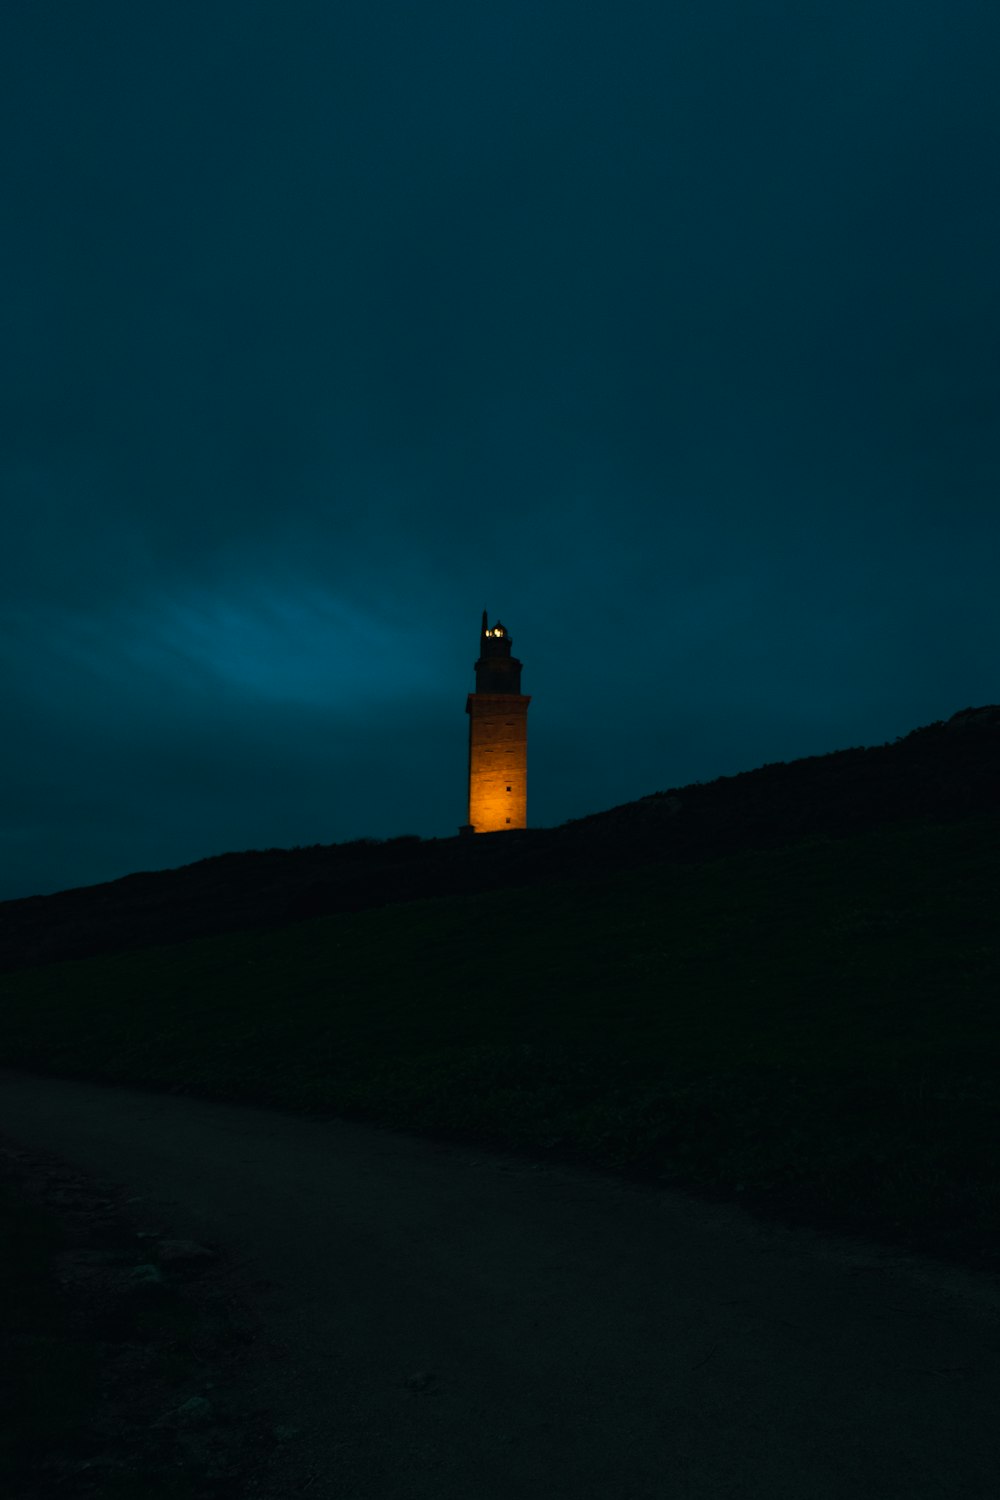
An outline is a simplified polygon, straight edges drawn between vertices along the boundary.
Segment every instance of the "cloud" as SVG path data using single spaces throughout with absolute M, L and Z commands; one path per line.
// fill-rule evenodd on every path
M 863 8 L 701 5 L 454 4 L 150 9 L 113 0 L 99 8 L 6 6 L 0 21 L 0 109 L 6 110 L 8 206 L 0 351 L 0 652 L 11 731 L 0 747 L 9 893 L 240 847 L 404 831 L 449 831 L 462 821 L 466 695 L 483 605 L 511 628 L 531 695 L 532 819 L 549 823 L 665 786 L 851 743 L 875 742 L 995 694 L 1000 628 L 993 605 L 1000 471 L 1000 200 L 989 192 L 1000 136 L 993 68 L 1000 12 L 978 0 L 952 7 L 874 0 Z

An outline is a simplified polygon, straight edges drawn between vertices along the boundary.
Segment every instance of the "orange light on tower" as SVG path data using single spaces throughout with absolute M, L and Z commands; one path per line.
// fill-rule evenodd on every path
M 512 640 L 501 623 L 489 628 L 485 610 L 482 619 L 479 660 L 475 663 L 476 689 L 468 695 L 466 708 L 469 718 L 468 822 L 461 831 L 479 833 L 524 829 L 527 825 L 527 713 L 530 697 L 520 693 L 521 662 L 511 656 Z

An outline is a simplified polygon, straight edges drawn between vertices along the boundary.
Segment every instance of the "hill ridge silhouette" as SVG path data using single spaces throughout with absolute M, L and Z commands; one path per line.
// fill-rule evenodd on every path
M 137 872 L 108 882 L 0 903 L 0 971 L 179 941 L 223 932 L 280 926 L 337 912 L 362 910 L 393 903 L 590 876 L 654 861 L 696 861 L 813 838 L 836 838 L 899 821 L 950 822 L 1000 811 L 1000 704 L 966 708 L 882 745 L 843 749 L 668 789 L 552 827 L 478 837 L 361 839 L 338 844 L 220 854 L 165 871 Z

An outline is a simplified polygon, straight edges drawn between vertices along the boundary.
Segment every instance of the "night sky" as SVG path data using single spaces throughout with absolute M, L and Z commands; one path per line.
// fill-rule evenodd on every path
M 1000 523 L 1000 9 L 995 0 L 607 0 L 326 0 L 4 1 L 1 14 L 0 651 L 3 673 L 1 898 L 45 892 L 237 850 L 412 833 L 450 837 L 465 820 L 466 712 L 482 609 L 510 629 L 529 694 L 529 823 L 546 826 L 667 787 L 894 736 L 1000 695 L 997 552 Z

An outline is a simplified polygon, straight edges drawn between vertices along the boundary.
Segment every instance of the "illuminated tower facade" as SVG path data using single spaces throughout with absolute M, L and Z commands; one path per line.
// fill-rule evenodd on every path
M 468 823 L 462 832 L 478 833 L 524 829 L 527 825 L 527 710 L 531 699 L 520 692 L 522 663 L 512 656 L 512 640 L 501 623 L 489 628 L 486 610 L 482 617 L 479 659 L 475 663 L 476 689 L 468 695 L 466 709 L 469 716 L 469 778 Z

